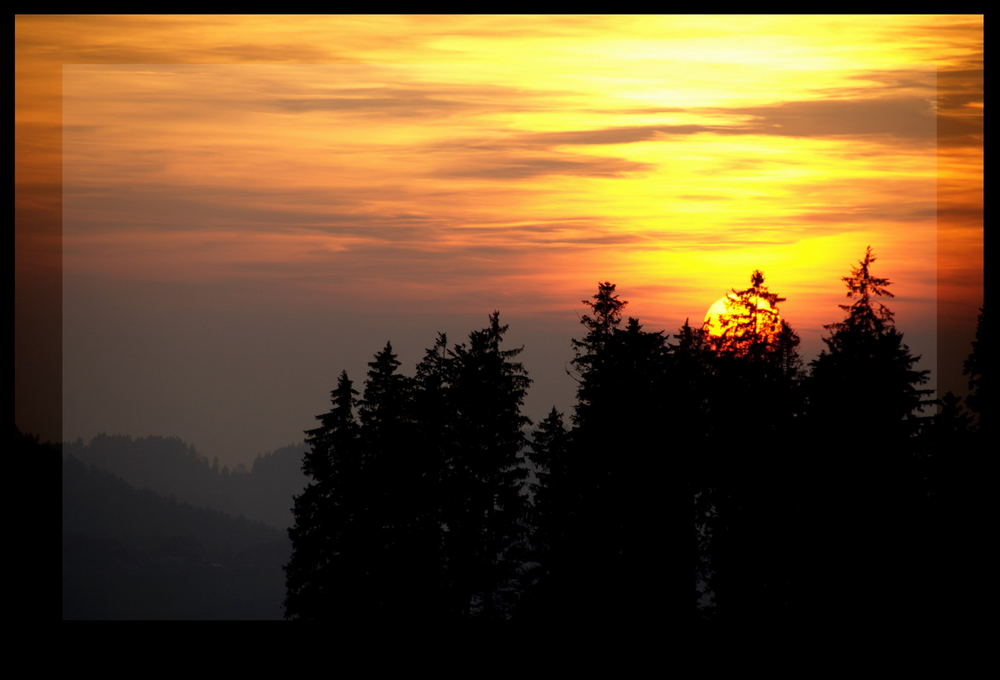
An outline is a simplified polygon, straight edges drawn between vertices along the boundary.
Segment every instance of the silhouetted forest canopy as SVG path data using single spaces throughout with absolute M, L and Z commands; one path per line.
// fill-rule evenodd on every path
M 499 311 L 458 345 L 440 335 L 410 375 L 404 374 L 390 342 L 375 354 L 360 385 L 343 372 L 331 394 L 331 407 L 309 432 L 302 468 L 310 483 L 295 497 L 291 560 L 286 567 L 286 618 L 337 623 L 482 622 L 565 627 L 654 626 L 746 631 L 755 626 L 939 625 L 958 616 L 956 552 L 960 552 L 967 475 L 983 445 L 986 427 L 981 334 L 966 365 L 971 391 L 965 399 L 949 393 L 932 403 L 927 381 L 887 305 L 891 281 L 875 275 L 871 248 L 843 280 L 847 290 L 842 318 L 827 325 L 823 351 L 806 365 L 798 354 L 799 336 L 778 312 L 784 298 L 766 288 L 763 272 L 753 271 L 748 289 L 733 290 L 719 335 L 686 322 L 675 334 L 645 330 L 611 282 L 602 282 L 585 304 L 570 370 L 577 384 L 576 406 L 568 415 L 553 409 L 536 425 L 521 412 L 530 377 L 517 359 L 522 348 L 507 347 Z
M 768 288 L 763 272 L 753 271 L 747 288 L 732 290 L 717 326 L 684 324 L 673 333 L 645 329 L 611 282 L 601 282 L 584 304 L 568 370 L 576 385 L 575 407 L 532 422 L 523 411 L 531 381 L 498 311 L 458 344 L 439 333 L 410 374 L 405 372 L 390 341 L 374 354 L 359 383 L 341 371 L 325 411 L 301 443 L 258 457 L 249 469 L 220 467 L 177 438 L 106 436 L 63 444 L 63 618 L 283 618 L 347 626 L 483 624 L 551 630 L 582 629 L 749 631 L 774 627 L 863 629 L 948 626 L 967 618 L 969 558 L 984 539 L 975 519 L 985 516 L 985 497 L 975 482 L 991 430 L 984 312 L 965 367 L 969 393 L 931 398 L 927 377 L 894 321 L 890 280 L 878 275 L 870 247 L 842 281 L 846 289 L 840 317 L 825 326 L 822 352 L 809 362 L 799 356 L 799 335 L 780 314 L 781 296 Z M 58 450 L 14 429 L 17 454 L 48 456 Z

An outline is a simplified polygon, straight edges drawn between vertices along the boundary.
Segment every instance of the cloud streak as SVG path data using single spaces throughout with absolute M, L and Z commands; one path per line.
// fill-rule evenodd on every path
M 512 156 L 505 158 L 489 157 L 436 172 L 436 176 L 447 178 L 479 178 L 500 180 L 517 179 L 527 179 L 548 175 L 607 177 L 620 177 L 630 173 L 646 171 L 652 168 L 651 164 L 610 157 L 559 154 L 550 156 Z
M 667 109 L 692 114 L 702 113 L 728 117 L 733 121 L 728 124 L 645 125 L 540 133 L 516 136 L 510 141 L 513 146 L 544 147 L 567 145 L 609 145 L 653 141 L 678 136 L 701 134 L 736 135 L 770 135 L 788 137 L 809 137 L 886 135 L 902 139 L 931 139 L 936 133 L 936 118 L 932 100 L 927 97 L 902 96 L 895 97 L 783 102 L 765 106 L 697 109 Z M 649 112 L 642 109 L 620 113 Z

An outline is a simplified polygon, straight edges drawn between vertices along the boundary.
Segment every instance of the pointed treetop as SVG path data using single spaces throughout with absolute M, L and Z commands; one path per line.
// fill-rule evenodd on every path
M 847 287 L 846 297 L 855 301 L 853 303 L 838 306 L 849 314 L 845 322 L 824 326 L 828 329 L 837 330 L 854 329 L 872 331 L 879 333 L 892 327 L 894 315 L 892 311 L 875 298 L 884 297 L 891 298 L 895 296 L 887 289 L 891 283 L 890 279 L 872 276 L 871 265 L 877 260 L 870 245 L 866 247 L 864 256 L 857 266 L 852 266 L 851 276 L 841 277 Z
M 781 329 L 781 321 L 777 305 L 787 299 L 769 291 L 764 282 L 764 274 L 759 270 L 754 270 L 751 276 L 751 287 L 741 290 L 734 289 L 714 303 L 709 311 L 702 329 L 709 335 L 713 346 L 717 350 L 742 356 L 752 349 L 756 352 L 768 350 Z
M 498 352 L 502 338 L 509 328 L 509 325 L 501 325 L 499 321 L 500 314 L 499 310 L 495 310 L 489 317 L 490 322 L 489 329 L 490 350 Z
M 857 267 L 852 267 L 852 276 L 841 278 L 848 286 L 847 298 L 856 298 L 866 300 L 873 296 L 893 297 L 892 293 L 885 288 L 892 283 L 888 279 L 871 276 L 870 270 L 871 264 L 877 260 L 870 245 L 867 245 L 864 257 Z
M 385 347 L 374 356 L 373 360 L 367 364 L 370 368 L 369 375 L 374 371 L 381 373 L 392 373 L 400 364 L 392 348 L 391 342 L 387 341 Z
M 610 282 L 598 282 L 598 290 L 591 300 L 582 300 L 591 310 L 593 315 L 587 314 L 582 315 L 581 322 L 588 330 L 586 339 L 582 341 L 574 340 L 573 344 L 579 349 L 589 345 L 599 345 L 612 334 L 613 330 L 619 327 L 622 319 L 622 310 L 628 303 L 622 299 L 615 293 L 616 285 Z
M 306 441 L 310 449 L 304 457 L 302 467 L 304 474 L 317 480 L 327 479 L 333 468 L 332 447 L 341 446 L 355 436 L 357 425 L 354 414 L 355 398 L 358 394 L 346 372 L 342 371 L 338 379 L 337 386 L 330 392 L 332 405 L 331 411 L 315 416 L 320 423 L 319 427 L 305 430 Z
M 557 421 L 561 423 L 563 417 L 561 413 L 557 409 L 554 405 L 553 405 L 545 419 L 546 421 L 555 422 Z
M 751 276 L 751 287 L 743 290 L 732 289 L 732 293 L 742 300 L 757 302 L 756 307 L 762 307 L 760 300 L 766 301 L 768 307 L 774 308 L 778 303 L 786 301 L 786 298 L 780 297 L 778 294 L 770 292 L 764 284 L 765 277 L 760 270 L 754 270 Z
M 610 282 L 598 282 L 598 292 L 592 296 L 593 302 L 589 300 L 583 300 L 593 311 L 595 316 L 592 320 L 585 314 L 583 318 L 585 325 L 595 324 L 603 330 L 607 330 L 618 325 L 621 319 L 622 309 L 629 303 L 620 299 L 615 292 L 617 285 Z
M 353 382 L 348 376 L 346 370 L 342 370 L 339 376 L 336 388 L 331 391 L 331 398 L 335 405 L 342 408 L 350 408 L 354 396 L 360 394 L 353 387 Z

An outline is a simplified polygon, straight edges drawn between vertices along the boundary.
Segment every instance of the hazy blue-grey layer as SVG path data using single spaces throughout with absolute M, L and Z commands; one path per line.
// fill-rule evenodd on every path
M 131 486 L 197 506 L 215 509 L 230 515 L 264 523 L 283 532 L 292 524 L 292 498 L 303 490 L 308 480 L 300 469 L 305 448 L 302 443 L 287 446 L 272 452 L 259 455 L 249 467 L 243 464 L 231 467 L 202 455 L 192 446 L 175 437 L 132 437 L 101 434 L 87 441 L 79 440 L 63 443 L 63 450 L 65 455 L 116 475 Z
M 62 618 L 72 620 L 117 620 L 280 619 L 283 614 L 284 581 L 283 566 L 290 556 L 290 541 L 285 533 L 265 525 L 169 499 L 147 490 L 138 490 L 115 476 L 68 456 L 63 461 L 62 488 Z

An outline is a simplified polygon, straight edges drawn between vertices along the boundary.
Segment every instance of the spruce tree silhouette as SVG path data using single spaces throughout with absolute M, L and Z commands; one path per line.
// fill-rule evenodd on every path
M 306 432 L 309 449 L 303 460 L 303 473 L 312 480 L 302 493 L 294 498 L 294 524 L 289 530 L 292 546 L 292 555 L 286 567 L 285 618 L 301 620 L 349 622 L 363 615 L 368 609 L 371 576 L 361 558 L 368 528 L 365 524 L 367 500 L 362 479 L 362 464 L 358 425 L 354 415 L 356 391 L 346 373 L 342 371 L 336 388 L 331 392 L 332 410 L 317 417 L 321 426 Z
M 511 616 L 518 598 L 527 537 L 527 506 L 523 492 L 527 473 L 521 455 L 526 443 L 524 428 L 531 422 L 521 411 L 530 380 L 521 364 L 513 360 L 523 348 L 501 349 L 508 326 L 499 323 L 499 312 L 492 313 L 488 327 L 471 333 L 468 344 L 457 344 L 449 353 L 448 400 L 452 413 L 444 498 L 443 522 L 446 527 L 444 539 L 450 607 L 459 619 L 504 620 Z
M 419 473 L 414 489 L 414 552 L 409 558 L 416 582 L 423 584 L 417 598 L 426 620 L 443 622 L 456 614 L 456 607 L 449 608 L 449 596 L 456 592 L 451 584 L 445 550 L 443 526 L 448 512 L 459 503 L 454 497 L 458 494 L 448 469 L 454 453 L 454 411 L 449 390 L 452 366 L 448 355 L 447 336 L 441 332 L 418 364 L 413 381 L 414 392 L 412 401 L 414 431 L 409 446 Z
M 705 624 L 714 620 L 714 607 L 711 586 L 713 579 L 711 553 L 711 529 L 715 519 L 711 457 L 707 455 L 716 382 L 715 352 L 705 327 L 692 327 L 688 319 L 673 337 L 677 344 L 672 346 L 669 384 L 670 411 L 674 416 L 671 428 L 673 450 L 685 456 L 687 464 L 688 492 L 690 496 L 692 517 L 690 521 L 695 559 L 692 565 L 695 588 L 695 621 Z
M 561 515 L 568 504 L 558 496 L 567 490 L 565 482 L 569 441 L 562 414 L 554 406 L 534 431 L 528 452 L 536 473 L 537 482 L 533 501 L 532 524 L 536 531 L 534 536 L 535 556 L 541 556 L 548 552 L 554 543 L 558 543 L 565 526 L 565 519 Z
M 720 323 L 723 329 L 722 335 L 713 339 L 713 345 L 718 352 L 739 357 L 749 355 L 752 359 L 772 351 L 772 339 L 782 330 L 776 305 L 786 300 L 771 291 L 764 284 L 764 276 L 761 271 L 755 270 L 751 277 L 751 287 L 741 290 L 733 289 L 729 297 L 730 301 L 729 306 L 730 312 L 720 315 Z
M 920 357 L 912 355 L 903 341 L 903 334 L 895 328 L 893 313 L 877 298 L 894 296 L 888 291 L 889 279 L 872 276 L 871 266 L 876 259 L 869 245 L 863 259 L 844 280 L 848 288 L 847 297 L 854 300 L 851 304 L 839 306 L 849 314 L 843 321 L 824 326 L 832 333 L 823 339 L 827 347 L 812 363 L 813 399 L 817 412 L 846 418 L 850 427 L 838 435 L 862 434 L 892 443 L 906 440 L 916 432 L 920 422 L 919 411 L 930 391 L 918 387 L 926 382 L 929 371 L 913 368 Z
M 557 588 L 553 589 L 550 614 L 563 624 L 591 625 L 597 622 L 621 619 L 621 613 L 615 610 L 623 601 L 620 552 L 621 520 L 626 513 L 616 503 L 618 495 L 613 485 L 617 465 L 618 440 L 624 426 L 613 386 L 617 380 L 612 344 L 615 332 L 620 330 L 622 311 L 627 303 L 616 294 L 616 285 L 610 282 L 601 282 L 593 298 L 582 302 L 591 309 L 580 318 L 586 332 L 583 338 L 571 340 L 576 355 L 571 363 L 577 374 L 577 401 L 572 418 L 571 453 L 566 483 L 570 488 L 560 495 L 573 505 L 563 510 L 569 518 L 566 542 L 552 560 Z
M 756 625 L 781 624 L 791 617 L 792 586 L 789 579 L 794 553 L 791 538 L 798 515 L 798 499 L 791 482 L 797 461 L 791 444 L 799 405 L 800 363 L 797 352 L 798 336 L 779 315 L 778 304 L 786 299 L 768 290 L 760 270 L 752 273 L 750 288 L 731 292 L 730 313 L 721 316 L 724 334 L 709 341 L 714 350 L 707 403 L 707 440 L 698 476 L 703 486 L 698 495 L 706 523 L 710 583 L 716 607 L 715 619 L 720 625 L 742 629 Z
M 659 627 L 693 622 L 695 598 L 695 552 L 694 513 L 685 452 L 670 450 L 672 415 L 669 389 L 670 349 L 662 332 L 645 332 L 637 319 L 630 318 L 622 329 L 622 311 L 627 303 L 619 298 L 612 283 L 601 282 L 595 295 L 584 303 L 591 309 L 580 318 L 587 334 L 573 341 L 578 386 L 565 483 L 569 489 L 558 495 L 572 505 L 562 512 L 568 518 L 564 544 L 553 555 L 553 616 L 573 625 L 606 625 L 609 620 L 631 628 L 655 620 Z
M 894 323 L 893 314 L 879 299 L 892 297 L 889 280 L 872 274 L 875 258 L 870 246 L 850 276 L 843 277 L 851 303 L 839 306 L 848 314 L 844 320 L 827 326 L 826 347 L 812 363 L 808 389 L 808 423 L 815 446 L 811 458 L 811 515 L 814 521 L 809 544 L 810 566 L 802 570 L 812 580 L 801 588 L 812 604 L 805 608 L 828 620 L 866 625 L 876 621 L 902 621 L 920 599 L 910 575 L 916 526 L 913 521 L 916 491 L 920 487 L 915 438 L 921 424 L 920 410 L 930 390 L 920 389 L 929 372 L 914 368 L 919 358 L 911 353 Z
M 554 406 L 533 432 L 527 454 L 536 476 L 528 522 L 530 533 L 528 561 L 532 568 L 525 574 L 524 593 L 517 612 L 518 620 L 533 623 L 552 617 L 552 591 L 557 585 L 554 579 L 564 570 L 563 565 L 555 564 L 564 554 L 567 526 L 570 521 L 569 511 L 574 505 L 568 480 L 569 435 L 565 427 L 563 416 Z
M 692 625 L 695 612 L 695 548 L 693 490 L 690 483 L 690 452 L 676 445 L 674 429 L 678 422 L 675 404 L 671 352 L 664 333 L 644 331 L 636 318 L 629 317 L 625 328 L 614 332 L 609 348 L 608 403 L 620 428 L 607 465 L 612 473 L 609 488 L 614 506 L 620 514 L 618 521 L 620 561 L 617 573 L 621 583 L 616 589 L 621 599 L 613 609 L 634 625 L 647 626 L 652 622 L 662 629 L 672 630 Z
M 371 525 L 368 532 L 365 553 L 371 567 L 373 579 L 371 609 L 383 623 L 397 624 L 409 619 L 426 617 L 425 596 L 432 589 L 421 566 L 421 558 L 425 553 L 423 542 L 431 539 L 421 508 L 424 472 L 420 457 L 414 455 L 412 444 L 417 429 L 413 419 L 413 380 L 398 373 L 400 363 L 389 342 L 369 364 L 363 397 L 359 407 L 366 484 L 363 488 L 371 511 Z

